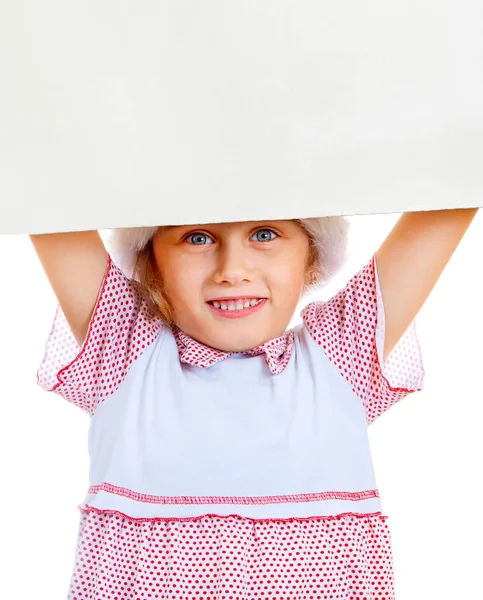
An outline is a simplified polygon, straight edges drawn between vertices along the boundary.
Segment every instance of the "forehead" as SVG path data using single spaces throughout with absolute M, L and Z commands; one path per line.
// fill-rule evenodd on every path
M 169 231 L 179 229 L 184 229 L 188 228 L 193 229 L 198 228 L 202 229 L 205 228 L 233 230 L 236 229 L 245 229 L 260 226 L 287 227 L 296 227 L 298 223 L 294 220 L 259 220 L 255 221 L 229 222 L 192 224 L 181 225 L 165 226 L 160 227 L 165 231 Z

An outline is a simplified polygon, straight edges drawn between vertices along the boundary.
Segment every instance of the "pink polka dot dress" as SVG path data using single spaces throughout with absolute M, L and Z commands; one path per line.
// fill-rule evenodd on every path
M 377 489 L 366 427 L 400 399 L 422 387 L 424 372 L 414 321 L 383 364 L 384 312 L 374 256 L 331 300 L 311 302 L 301 313 L 302 323 L 275 339 L 244 353 L 223 352 L 203 345 L 175 327 L 170 329 L 151 314 L 143 298 L 110 257 L 84 345 L 79 348 L 58 306 L 38 375 L 38 383 L 88 413 L 90 420 L 88 446 L 90 459 L 89 486 L 82 502 L 75 558 L 68 594 L 68 600 L 226 599 L 357 600 L 394 598 L 394 580 L 390 532 Z

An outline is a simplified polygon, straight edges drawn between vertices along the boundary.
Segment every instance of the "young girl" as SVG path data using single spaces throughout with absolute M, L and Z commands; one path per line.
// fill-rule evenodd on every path
M 38 375 L 39 385 L 55 392 L 89 414 L 90 486 L 82 504 L 75 563 L 68 598 L 72 600 L 263 598 L 357 600 L 395 598 L 390 532 L 376 486 L 366 426 L 406 395 L 422 388 L 424 373 L 414 320 L 476 213 L 476 208 L 404 214 L 369 262 L 330 301 L 309 303 L 301 313 L 303 323 L 291 330 L 286 329 L 302 296 L 324 284 L 340 267 L 346 254 L 347 222 L 342 217 L 114 230 L 107 252 L 97 231 L 30 236 L 59 302 Z

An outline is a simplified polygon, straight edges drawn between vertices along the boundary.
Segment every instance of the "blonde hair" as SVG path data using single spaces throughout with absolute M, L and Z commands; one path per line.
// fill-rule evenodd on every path
M 159 227 L 137 227 L 111 230 L 109 239 L 106 244 L 114 262 L 119 266 L 132 281 L 134 285 L 144 297 L 151 312 L 168 325 L 172 325 L 173 308 L 164 292 L 164 284 L 157 270 L 153 252 L 152 239 Z M 313 292 L 321 287 L 341 268 L 347 257 L 347 237 L 350 222 L 344 217 L 336 216 L 293 220 L 306 232 L 309 239 L 310 247 L 307 274 L 307 282 L 303 291 L 304 295 Z

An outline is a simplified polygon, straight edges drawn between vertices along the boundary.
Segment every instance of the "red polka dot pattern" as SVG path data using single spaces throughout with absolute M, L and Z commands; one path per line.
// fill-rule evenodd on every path
M 208 347 L 195 340 L 183 332 L 179 328 L 175 328 L 174 333 L 181 361 L 186 363 L 204 368 L 208 367 L 235 354 L 234 352 L 226 352 Z M 290 359 L 293 348 L 294 338 L 294 331 L 287 331 L 284 335 L 273 339 L 250 350 L 239 353 L 253 356 L 265 353 L 266 360 L 269 368 L 273 374 L 279 374 L 284 370 Z
M 332 363 L 336 366 L 358 396 L 363 400 L 368 424 L 409 393 L 420 390 L 424 379 L 424 371 L 420 346 L 413 321 L 381 367 L 380 361 L 384 338 L 384 319 L 383 302 L 377 278 L 377 268 L 374 255 L 370 262 L 354 275 L 347 285 L 326 302 L 316 301 L 309 304 L 302 312 L 302 318 L 314 340 L 321 346 Z M 380 308 L 378 323 L 378 303 Z
M 155 339 L 164 325 L 149 312 L 146 304 L 130 281 L 109 257 L 106 271 L 84 344 L 79 348 L 62 311 L 58 305 L 51 331 L 48 338 L 43 359 L 37 374 L 38 384 L 46 390 L 56 392 L 92 416 L 98 403 L 116 390 L 122 381 L 131 365 Z
M 81 512 L 74 571 L 70 583 L 69 600 L 180 599 L 190 598 L 235 600 L 269 598 L 300 600 L 390 600 L 394 598 L 394 583 L 390 533 L 384 515 L 321 517 L 280 522 L 275 520 L 252 520 L 236 516 L 225 517 L 208 515 L 189 520 L 154 519 L 140 522 L 111 513 L 90 510 Z
M 69 600 L 218 598 L 238 600 L 252 598 L 329 599 L 333 600 L 394 599 L 394 588 L 390 533 L 384 515 L 379 513 L 362 515 L 348 514 L 326 517 L 254 520 L 235 515 L 226 517 L 211 514 L 181 519 L 158 518 L 139 520 L 114 512 L 87 507 L 81 510 L 75 562 L 69 593 Z M 79 348 L 60 309 L 56 313 L 38 376 L 39 385 L 50 391 L 54 391 L 92 415 L 98 403 L 117 389 L 131 366 L 157 337 L 163 325 L 150 314 L 143 300 L 123 273 L 114 265 L 109 257 L 106 273 L 84 345 Z M 307 328 L 364 403 L 369 422 L 416 387 L 422 378 L 418 344 L 412 325 L 381 369 L 377 353 L 384 338 L 384 323 L 376 318 L 382 302 L 376 283 L 373 259 L 331 301 L 310 303 L 302 313 Z M 204 368 L 233 355 L 204 346 L 175 328 L 174 333 L 181 361 Z M 246 352 L 252 356 L 265 352 L 268 365 L 273 374 L 281 373 L 290 359 L 293 349 L 293 331 Z

